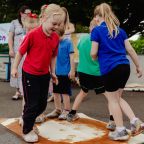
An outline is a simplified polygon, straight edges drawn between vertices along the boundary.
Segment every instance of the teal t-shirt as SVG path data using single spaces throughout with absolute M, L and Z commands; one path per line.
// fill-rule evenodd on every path
M 90 39 L 90 35 L 88 34 L 81 36 L 78 43 L 77 47 L 79 52 L 79 61 L 77 69 L 78 72 L 80 72 L 91 75 L 99 76 L 101 75 L 100 72 L 99 64 L 97 60 L 96 61 L 92 60 L 91 56 L 90 55 L 91 47 L 92 43 Z

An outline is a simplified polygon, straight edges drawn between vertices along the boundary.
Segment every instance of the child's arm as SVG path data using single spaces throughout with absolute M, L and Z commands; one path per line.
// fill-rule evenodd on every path
M 70 68 L 71 68 L 68 76 L 69 76 L 70 79 L 74 80 L 75 76 L 75 68 L 74 57 L 74 53 L 70 53 Z
M 56 74 L 55 75 L 55 70 L 56 60 L 57 56 L 53 56 L 51 60 L 50 68 L 51 72 L 51 76 L 54 84 L 55 82 L 56 86 L 58 84 L 58 80 Z
M 138 75 L 138 77 L 141 77 L 142 75 L 142 68 L 140 64 L 139 63 L 138 57 L 135 51 L 130 43 L 128 39 L 126 39 L 125 42 L 125 47 L 132 60 L 136 67 L 136 71 Z
M 14 76 L 14 78 L 18 77 L 18 66 L 22 58 L 22 56 L 19 51 L 18 51 L 14 60 L 14 61 L 11 74 L 13 78 Z
M 96 60 L 97 59 L 98 47 L 98 43 L 94 41 L 92 41 L 92 45 L 91 52 L 90 54 L 93 60 Z

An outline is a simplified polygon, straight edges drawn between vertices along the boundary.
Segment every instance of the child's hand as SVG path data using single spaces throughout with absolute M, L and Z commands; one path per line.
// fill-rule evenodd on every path
M 75 78 L 75 71 L 71 70 L 68 75 L 71 80 L 74 80 Z
M 141 67 L 137 67 L 136 70 L 138 78 L 142 77 L 142 68 Z
M 79 78 L 77 77 L 75 77 L 75 80 L 78 86 L 79 85 L 80 86 Z
M 56 75 L 54 74 L 56 73 L 51 73 L 51 75 L 53 83 L 56 83 L 54 84 L 58 85 L 58 79 Z
M 14 68 L 13 68 L 11 72 L 11 76 L 14 78 L 17 78 L 18 76 L 18 70 Z

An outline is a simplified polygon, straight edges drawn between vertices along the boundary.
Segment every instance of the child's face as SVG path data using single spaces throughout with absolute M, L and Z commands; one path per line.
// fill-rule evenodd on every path
M 102 21 L 103 23 L 104 19 L 104 18 L 98 15 L 97 14 L 94 18 L 95 22 L 96 20 L 97 25 L 100 25 Z
M 42 25 L 43 25 L 43 28 L 46 33 L 46 34 L 50 35 L 51 33 L 58 30 L 61 23 L 58 18 L 58 16 L 52 16 L 46 20 L 45 19 Z
M 94 19 L 99 26 L 100 24 L 100 19 L 99 15 L 96 15 L 94 18 Z

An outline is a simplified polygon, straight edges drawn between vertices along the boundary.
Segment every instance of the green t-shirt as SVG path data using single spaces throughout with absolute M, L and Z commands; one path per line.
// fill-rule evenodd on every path
M 92 43 L 90 39 L 90 35 L 88 34 L 81 36 L 78 43 L 77 47 L 79 52 L 79 61 L 77 69 L 78 73 L 79 72 L 85 73 L 91 75 L 100 76 L 100 73 L 99 64 L 97 60 L 94 61 L 94 59 L 93 61 L 90 55 L 91 47 Z

